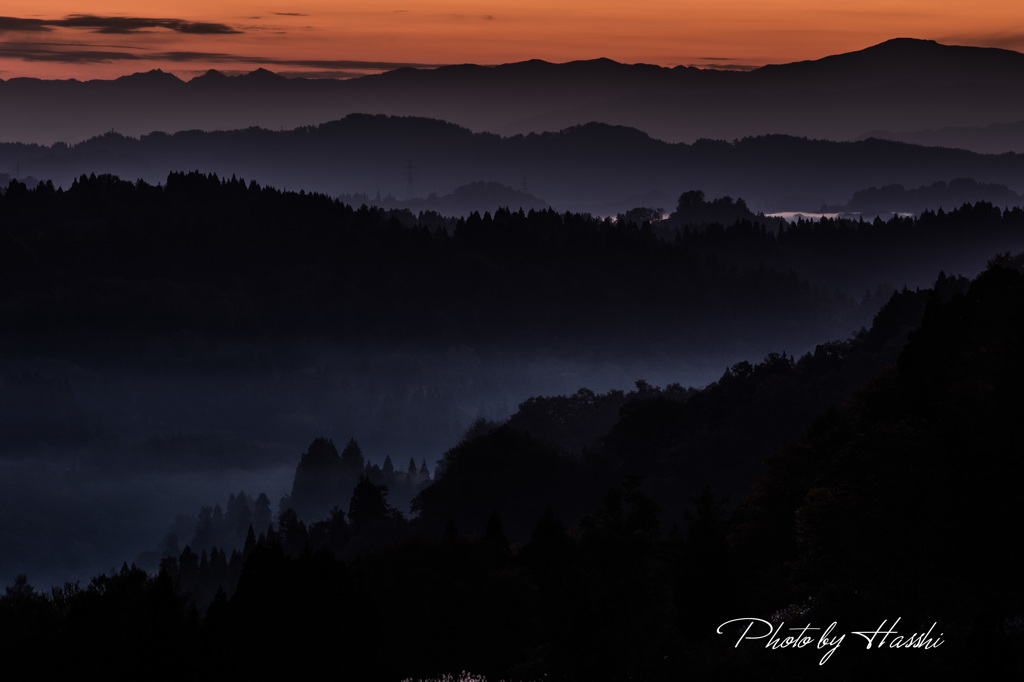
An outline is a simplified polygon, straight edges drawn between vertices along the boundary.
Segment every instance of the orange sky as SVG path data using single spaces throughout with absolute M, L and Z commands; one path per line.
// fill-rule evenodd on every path
M 210 68 L 236 73 L 262 67 L 279 72 L 312 75 L 344 75 L 405 65 L 463 63 L 494 64 L 536 58 L 557 62 L 602 57 L 633 63 L 751 66 L 809 59 L 861 49 L 893 37 L 930 38 L 944 43 L 1001 47 L 1024 51 L 1024 4 L 1017 0 L 633 0 L 627 3 L 604 0 L 539 1 L 535 0 L 347 0 L 256 4 L 234 0 L 190 0 L 142 3 L 119 0 L 97 0 L 88 3 L 59 0 L 4 0 L 0 15 L 0 78 L 27 76 L 50 78 L 108 78 L 158 67 L 187 79 Z

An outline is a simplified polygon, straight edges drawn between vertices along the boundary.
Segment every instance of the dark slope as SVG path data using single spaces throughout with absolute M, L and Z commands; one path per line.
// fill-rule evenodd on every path
M 931 294 L 919 329 L 911 334 L 896 363 L 857 394 L 841 410 L 823 415 L 799 442 L 783 448 L 769 460 L 769 472 L 744 506 L 734 539 L 753 594 L 774 595 L 777 604 L 789 601 L 791 616 L 819 620 L 865 620 L 873 624 L 889 613 L 899 613 L 906 633 L 936 622 L 954 662 L 992 677 L 1012 677 L 1021 671 L 1019 622 L 1024 603 L 1018 576 L 1024 557 L 1024 548 L 1016 532 L 1021 520 L 1018 491 L 1022 481 L 1021 436 L 1017 415 L 1022 408 L 1020 346 L 1024 329 L 1024 279 L 1019 258 L 1000 258 L 965 291 L 947 299 Z M 893 655 L 886 663 L 910 667 L 911 660 Z M 873 659 L 868 653 L 855 660 L 864 671 Z

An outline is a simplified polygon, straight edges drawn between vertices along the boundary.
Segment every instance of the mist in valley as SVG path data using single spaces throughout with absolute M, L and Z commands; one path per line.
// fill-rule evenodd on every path
M 529 397 L 570 395 L 584 387 L 599 393 L 630 389 L 641 379 L 655 386 L 703 386 L 719 378 L 726 368 L 742 360 L 758 361 L 770 352 L 802 353 L 813 348 L 813 339 L 804 335 L 804 345 L 781 348 L 773 335 L 738 340 L 730 347 L 678 354 L 665 350 L 630 355 L 598 349 L 593 339 L 563 351 L 518 347 L 345 347 L 324 342 L 284 344 L 228 343 L 206 346 L 171 361 L 157 353 L 125 364 L 105 357 L 7 357 L 0 367 L 3 413 L 0 419 L 0 518 L 15 520 L 6 528 L 0 575 L 26 574 L 39 588 L 82 580 L 118 568 L 125 559 L 154 571 L 159 557 L 142 555 L 158 547 L 179 515 L 194 517 L 202 506 L 224 505 L 231 493 L 268 494 L 276 518 L 280 499 L 290 492 L 299 456 L 316 437 L 327 437 L 341 445 L 354 437 L 369 462 L 380 465 L 389 456 L 403 470 L 411 459 L 434 472 L 438 461 L 478 419 L 503 422 Z M 408 515 L 410 500 L 392 496 L 389 501 Z M 195 527 L 178 539 L 184 547 Z
M 788 223 L 752 213 L 743 201 L 685 191 L 668 219 L 651 224 L 542 211 L 497 211 L 461 219 L 347 206 L 335 200 L 191 173 L 173 175 L 157 187 L 101 175 L 80 179 L 68 191 L 12 182 L 0 200 L 9 255 L 0 382 L 0 483 L 8 549 L 0 560 L 0 575 L 26 574 L 39 586 L 87 579 L 130 560 L 155 571 L 159 547 L 173 524 L 183 545 L 200 508 L 224 503 L 232 493 L 267 494 L 275 518 L 291 488 L 300 456 L 314 439 L 357 440 L 369 464 L 425 465 L 429 473 L 479 419 L 500 424 L 530 397 L 630 390 L 641 380 L 652 386 L 702 387 L 721 379 L 735 363 L 757 363 L 771 354 L 799 357 L 826 342 L 849 339 L 902 287 L 929 287 L 939 273 L 975 275 L 993 254 L 1021 245 L 1020 215 L 980 203 L 945 214 L 867 223 L 835 221 Z M 414 489 L 393 492 L 390 503 L 407 515 Z

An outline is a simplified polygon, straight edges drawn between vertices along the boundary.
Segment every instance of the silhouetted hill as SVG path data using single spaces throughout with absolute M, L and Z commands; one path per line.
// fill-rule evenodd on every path
M 965 149 L 977 152 L 994 154 L 1007 152 L 1024 153 L 1024 120 L 1009 123 L 994 123 L 986 126 L 968 127 L 949 127 L 938 129 L 897 132 L 887 131 L 872 131 L 867 136 L 927 146 L 938 146 Z
M 837 411 L 823 414 L 799 441 L 781 449 L 768 460 L 769 472 L 745 503 L 735 540 L 746 569 L 742 582 L 776 590 L 778 603 L 791 603 L 807 619 L 843 619 L 897 609 L 908 622 L 940 622 L 952 649 L 981 648 L 988 653 L 961 654 L 960 660 L 995 677 L 1019 674 L 1021 635 L 1017 627 L 1024 600 L 1015 567 L 1022 565 L 1022 545 L 1018 540 L 992 541 L 994 537 L 1012 538 L 1020 519 L 1015 493 L 1024 477 L 1021 458 L 1009 454 L 1021 440 L 1015 415 L 1021 408 L 1022 363 L 1019 350 L 1024 326 L 1024 281 L 1021 258 L 1000 257 L 964 291 L 948 297 L 930 293 L 920 327 L 911 334 L 897 361 Z
M 603 59 L 554 64 L 538 60 L 495 66 L 457 65 L 431 69 L 405 69 L 343 81 L 282 78 L 264 70 L 238 76 L 208 73 L 185 83 L 167 74 L 153 72 L 109 81 L 46 81 L 18 78 L 0 82 L 0 99 L 15 104 L 0 111 L 0 129 L 7 141 L 73 143 L 112 129 L 134 137 L 154 130 L 231 129 L 255 126 L 277 129 L 322 123 L 353 112 L 441 118 L 475 130 L 509 134 L 552 131 L 593 121 L 634 127 L 660 140 L 690 142 L 703 138 L 730 140 L 751 135 L 786 134 L 831 139 L 853 139 L 870 130 L 905 131 L 988 125 L 1019 120 L 1024 103 L 1024 87 L 1019 79 L 1024 55 L 1007 50 L 942 45 L 931 41 L 896 39 L 859 51 L 793 64 L 767 66 L 748 72 L 705 70 L 683 66 L 668 68 L 642 64 L 626 65 Z
M 758 363 L 742 362 L 726 369 L 720 379 L 700 389 L 673 384 L 660 389 L 640 380 L 632 391 L 614 390 L 602 395 L 582 388 L 571 396 L 534 397 L 522 403 L 505 424 L 480 424 L 459 444 L 444 454 L 436 479 L 414 502 L 422 526 L 439 537 L 448 518 L 466 533 L 480 535 L 489 510 L 498 510 L 512 541 L 524 541 L 546 503 L 557 506 L 563 519 L 575 523 L 600 500 L 602 494 L 630 476 L 639 476 L 660 510 L 664 531 L 674 523 L 682 527 L 695 498 L 708 486 L 736 506 L 766 469 L 763 460 L 785 443 L 797 439 L 824 410 L 838 408 L 851 393 L 895 361 L 910 332 L 919 325 L 931 299 L 947 299 L 968 289 L 968 279 L 940 277 L 933 290 L 896 292 L 878 312 L 870 329 L 863 329 L 849 340 L 824 342 L 799 358 L 773 352 Z
M 878 215 L 887 216 L 898 213 L 921 213 L 926 210 L 951 209 L 969 203 L 986 202 L 1002 208 L 1020 205 L 1022 197 L 1001 184 L 979 183 L 971 179 L 958 178 L 947 182 L 937 182 L 927 186 L 908 189 L 899 184 L 880 187 L 873 187 L 858 191 L 845 205 L 829 207 L 829 211 L 859 214 L 868 218 Z
M 575 126 L 559 132 L 502 137 L 431 119 L 358 114 L 316 126 L 280 131 L 257 128 L 217 132 L 151 133 L 137 139 L 110 132 L 73 146 L 0 144 L 0 168 L 19 169 L 21 174 L 50 179 L 66 189 L 81 173 L 107 173 L 157 184 L 171 172 L 190 169 L 244 177 L 279 187 L 327 193 L 407 197 L 410 163 L 417 195 L 447 195 L 458 187 L 485 180 L 528 189 L 560 210 L 583 211 L 612 216 L 650 200 L 650 206 L 671 206 L 683 190 L 703 190 L 710 196 L 742 196 L 755 211 L 818 211 L 822 205 L 840 205 L 862 188 L 899 184 L 910 188 L 962 178 L 1004 185 L 1014 191 L 1023 191 L 1024 157 L 1016 155 L 982 155 L 965 151 L 923 147 L 875 139 L 841 143 L 777 135 L 745 138 L 729 142 L 701 140 L 691 144 L 668 144 L 633 128 L 596 123 Z
M 890 83 L 913 83 L 921 86 L 955 88 L 980 84 L 1005 85 L 1013 81 L 1024 65 L 1024 54 L 1004 49 L 944 45 L 935 41 L 904 38 L 895 38 L 859 51 L 828 56 L 821 59 L 766 66 L 751 72 L 751 78 L 762 84 L 787 86 L 796 82 L 813 83 L 819 88 L 837 90 L 871 88 Z

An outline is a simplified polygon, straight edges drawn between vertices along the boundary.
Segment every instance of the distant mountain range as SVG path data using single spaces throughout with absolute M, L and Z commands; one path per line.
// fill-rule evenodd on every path
M 662 142 L 632 128 L 595 123 L 568 128 L 559 132 L 502 137 L 431 119 L 354 114 L 328 123 L 286 131 L 259 129 L 211 132 L 152 133 L 137 139 L 109 133 L 72 146 L 0 143 L 0 172 L 46 179 L 66 188 L 81 174 L 110 173 L 126 179 L 162 183 L 170 171 L 198 170 L 287 189 L 315 191 L 333 196 L 356 195 L 410 198 L 448 195 L 459 187 L 481 182 L 528 188 L 529 194 L 504 191 L 482 197 L 482 202 L 529 209 L 540 196 L 555 209 L 613 215 L 640 206 L 672 209 L 683 191 L 702 190 L 710 197 L 743 197 L 754 211 L 819 211 L 824 206 L 844 205 L 861 189 L 899 185 L 910 189 L 967 177 L 978 183 L 1004 185 L 1011 195 L 1024 189 L 1024 157 L 1016 154 L 989 155 L 872 139 L 855 142 L 833 142 L 778 135 L 746 138 L 731 142 L 702 140 L 692 144 Z M 888 211 L 910 210 L 895 204 Z M 439 202 L 433 210 L 448 210 Z
M 899 131 L 901 138 L 938 145 L 965 145 L 987 152 L 1024 149 L 1013 125 L 1024 120 L 1024 54 L 1002 49 L 948 46 L 929 41 L 896 38 L 864 50 L 804 62 L 767 66 L 747 72 L 621 64 L 605 59 L 556 64 L 536 60 L 497 66 L 459 65 L 428 70 L 407 68 L 345 81 L 290 79 L 262 70 L 235 77 L 213 71 L 186 82 L 158 70 L 107 81 L 45 81 L 18 77 L 0 82 L 0 134 L 4 141 L 74 143 L 113 130 L 133 137 L 154 131 L 235 129 L 256 126 L 280 130 L 332 121 L 354 112 L 437 118 L 476 130 L 508 135 L 558 130 L 591 122 L 628 126 L 666 142 L 692 142 L 703 138 L 728 140 L 766 134 L 784 134 L 834 140 L 857 139 L 873 131 Z M 986 129 L 983 143 L 946 129 Z M 917 139 L 918 131 L 936 131 Z
M 1020 206 L 1021 196 L 1002 185 L 978 183 L 970 179 L 958 178 L 948 182 L 939 181 L 927 186 L 909 189 L 897 184 L 881 187 L 872 187 L 856 192 L 845 205 L 833 207 L 829 211 L 855 213 L 863 216 L 884 215 L 900 212 L 918 214 L 926 210 L 949 209 L 956 208 L 968 203 L 987 202 L 999 207 Z

